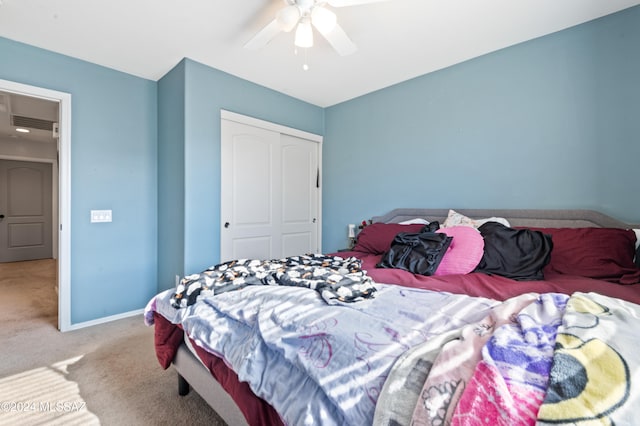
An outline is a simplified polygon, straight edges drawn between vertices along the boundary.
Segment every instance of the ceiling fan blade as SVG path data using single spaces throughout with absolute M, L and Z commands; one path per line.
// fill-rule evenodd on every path
M 336 51 L 339 55 L 344 56 L 350 55 L 356 51 L 357 47 L 351 40 L 342 28 L 337 23 L 332 30 L 328 31 L 324 31 L 319 27 L 314 25 L 315 27 Z
M 380 2 L 386 1 L 390 1 L 388 0 L 328 0 L 327 2 L 330 6 L 335 7 L 342 7 L 362 5 Z
M 268 44 L 272 39 L 282 31 L 280 25 L 276 19 L 274 19 L 243 46 L 248 49 L 256 50 L 261 48 Z

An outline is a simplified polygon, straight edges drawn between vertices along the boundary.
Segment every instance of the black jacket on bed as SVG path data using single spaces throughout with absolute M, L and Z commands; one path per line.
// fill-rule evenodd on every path
M 527 281 L 544 279 L 543 269 L 550 261 L 553 244 L 551 236 L 538 231 L 526 229 L 516 229 L 508 227 L 496 222 L 487 222 L 478 228 L 484 239 L 485 244 L 483 256 L 475 271 L 484 273 L 504 276 L 516 280 Z
M 417 233 L 408 233 L 402 232 L 397 234 L 392 241 L 390 249 L 385 253 L 381 260 L 376 266 L 380 268 L 393 268 L 402 269 L 417 274 L 429 276 L 435 272 L 448 248 L 451 242 L 452 238 L 443 233 L 437 233 L 424 230 L 432 228 L 424 227 L 423 232 Z

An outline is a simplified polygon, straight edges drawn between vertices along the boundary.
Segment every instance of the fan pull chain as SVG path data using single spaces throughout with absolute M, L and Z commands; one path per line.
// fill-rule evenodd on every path
M 308 71 L 309 68 L 308 63 L 308 49 L 305 49 L 305 53 L 304 51 L 305 57 L 304 62 L 302 67 L 304 71 Z
M 305 48 L 304 51 L 304 59 L 303 63 L 302 68 L 304 71 L 308 71 L 309 70 L 308 59 L 308 50 L 310 49 Z M 298 56 L 298 49 L 295 45 L 294 48 L 294 55 Z

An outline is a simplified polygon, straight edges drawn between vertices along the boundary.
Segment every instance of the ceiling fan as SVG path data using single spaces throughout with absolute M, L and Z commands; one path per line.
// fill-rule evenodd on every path
M 341 27 L 337 23 L 337 18 L 334 12 L 327 8 L 327 5 L 337 8 L 341 7 L 361 5 L 380 2 L 388 0 L 284 0 L 286 6 L 278 11 L 275 18 L 243 46 L 249 49 L 258 49 L 263 47 L 281 32 L 289 32 L 296 28 L 294 43 L 296 47 L 307 48 L 313 46 L 313 26 L 342 57 L 353 53 L 358 49 Z

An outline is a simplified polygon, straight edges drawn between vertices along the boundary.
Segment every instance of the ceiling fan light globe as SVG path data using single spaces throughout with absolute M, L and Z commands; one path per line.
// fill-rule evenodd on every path
M 311 18 L 313 25 L 317 28 L 320 33 L 325 34 L 329 33 L 336 27 L 337 23 L 337 18 L 335 14 L 331 11 L 323 7 L 315 7 L 312 12 Z
M 276 20 L 281 29 L 286 32 L 290 32 L 295 27 L 298 22 L 300 18 L 300 12 L 298 7 L 294 5 L 290 5 L 280 9 L 276 15 Z
M 302 48 L 309 48 L 313 46 L 313 34 L 310 22 L 307 19 L 300 22 L 297 27 L 295 35 L 295 40 L 294 42 L 295 46 Z

